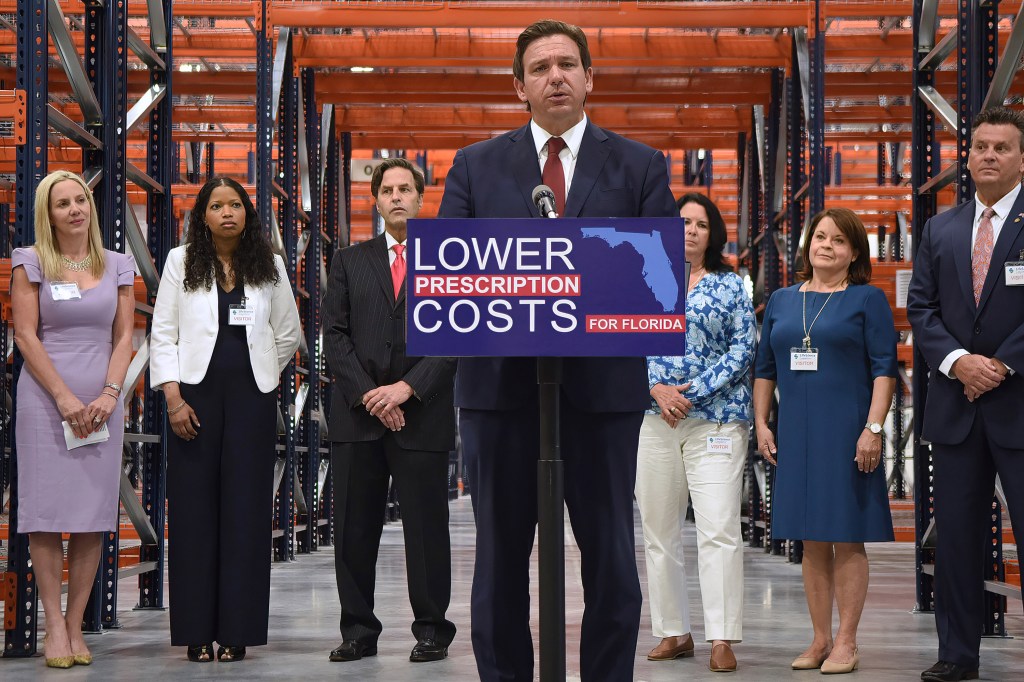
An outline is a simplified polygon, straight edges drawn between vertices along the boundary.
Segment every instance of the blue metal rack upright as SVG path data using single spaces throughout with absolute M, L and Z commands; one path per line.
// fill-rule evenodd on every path
M 85 53 L 99 55 L 96 60 L 86 60 L 86 73 L 100 106 L 101 119 L 86 122 L 86 127 L 103 145 L 84 149 L 83 174 L 93 187 L 105 247 L 118 252 L 125 252 L 126 211 L 132 210 L 126 204 L 126 170 L 127 164 L 125 142 L 127 123 L 127 40 L 128 34 L 127 7 L 125 3 L 86 3 L 85 20 Z M 85 611 L 83 630 L 98 631 L 104 628 L 117 627 L 117 589 L 120 536 L 118 529 L 104 535 L 97 577 Z
M 150 87 L 164 90 L 165 94 L 149 114 L 149 127 L 147 143 L 147 174 L 163 191 L 149 191 L 147 206 L 148 250 L 156 269 L 161 272 L 169 251 L 177 245 L 178 229 L 171 193 L 172 184 L 176 174 L 176 146 L 172 144 L 173 43 L 169 30 L 173 23 L 172 3 L 163 3 L 162 24 L 151 14 L 150 47 L 160 58 L 150 65 Z M 142 414 L 142 430 L 144 434 L 160 434 L 158 441 L 148 439 L 140 443 L 142 476 L 142 505 L 156 534 L 156 544 L 141 546 L 140 563 L 153 564 L 153 569 L 140 574 L 138 608 L 164 609 L 166 498 L 165 466 L 167 453 L 166 437 L 169 432 L 166 416 L 166 404 L 161 391 L 150 391 L 148 372 L 144 380 L 145 396 Z M 151 307 L 155 302 L 155 292 L 150 291 L 147 301 Z M 147 322 L 147 337 L 151 329 L 151 318 Z
M 9 256 L 11 249 L 30 245 L 33 239 L 32 209 L 36 187 L 48 171 L 48 84 L 47 79 L 49 43 L 47 32 L 48 9 L 46 0 L 29 0 L 18 4 L 17 23 L 18 57 L 16 70 L 17 87 L 27 93 L 26 142 L 16 149 L 15 206 L 17 210 L 12 241 L 4 244 L 4 256 Z M 19 353 L 15 350 L 13 379 L 11 391 L 13 398 L 10 426 L 4 430 L 3 441 L 10 446 L 10 455 L 4 460 L 4 483 L 10 485 L 8 563 L 3 589 L 8 604 L 14 606 L 12 614 L 5 610 L 4 628 L 5 632 L 4 657 L 33 656 L 37 650 L 38 618 L 38 599 L 29 551 L 28 536 L 18 533 L 17 470 L 17 447 L 13 435 L 15 423 L 16 387 L 21 362 Z M 3 343 L 6 344 L 8 325 L 4 321 L 2 331 Z M 6 231 L 2 238 L 7 242 Z

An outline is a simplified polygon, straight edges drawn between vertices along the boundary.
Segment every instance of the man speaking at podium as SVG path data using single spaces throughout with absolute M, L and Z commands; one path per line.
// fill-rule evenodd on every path
M 533 116 L 527 126 L 458 151 L 446 179 L 440 218 L 520 218 L 538 216 L 532 192 L 542 182 L 554 191 L 556 213 L 566 217 L 676 217 L 663 153 L 595 126 L 583 112 L 586 97 L 594 83 L 586 35 L 576 26 L 544 19 L 528 27 L 518 37 L 513 64 L 515 92 Z M 581 636 L 580 670 L 583 680 L 632 680 L 642 598 L 636 568 L 632 501 L 639 430 L 650 400 L 645 358 L 565 358 L 562 377 L 560 450 L 565 463 L 565 498 L 576 541 L 580 548 L 585 605 Z M 537 463 L 539 455 L 539 410 L 536 360 L 532 358 L 462 358 L 456 376 L 456 403 L 460 408 L 460 429 L 477 526 L 476 560 L 471 603 L 473 647 L 481 680 L 533 680 L 533 648 L 530 627 L 529 565 L 537 521 Z

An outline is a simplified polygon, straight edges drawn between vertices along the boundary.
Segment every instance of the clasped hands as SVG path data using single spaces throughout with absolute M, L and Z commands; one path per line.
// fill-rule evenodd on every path
M 955 361 L 952 367 L 952 373 L 964 386 L 964 394 L 971 403 L 982 395 L 998 386 L 1005 378 L 1008 372 L 1006 365 L 996 358 L 990 358 L 976 354 L 962 356 Z
M 84 438 L 102 427 L 116 406 L 117 399 L 106 393 L 102 393 L 86 407 L 78 398 L 69 392 L 57 399 L 58 410 L 77 438 Z
M 367 411 L 372 415 L 376 417 L 391 431 L 398 431 L 405 426 L 404 412 L 400 406 L 413 396 L 414 392 L 411 386 L 404 381 L 399 381 L 393 384 L 378 387 L 366 392 L 362 397 L 362 403 Z
M 659 383 L 654 385 L 650 390 L 650 395 L 656 402 L 661 410 L 660 416 L 671 428 L 675 428 L 679 421 L 686 418 L 689 411 L 692 407 L 692 402 L 682 395 L 691 386 L 690 382 L 677 386 L 669 386 Z

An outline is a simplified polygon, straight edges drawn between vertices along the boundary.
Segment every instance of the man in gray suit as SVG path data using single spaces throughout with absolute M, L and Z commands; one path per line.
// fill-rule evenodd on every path
M 451 563 L 447 496 L 448 454 L 455 444 L 453 393 L 454 360 L 447 358 L 411 358 L 406 355 L 405 328 L 406 313 L 405 260 L 406 223 L 421 209 L 424 181 L 418 169 L 406 159 L 390 158 L 378 166 L 371 177 L 371 190 L 386 227 L 385 234 L 341 250 L 334 256 L 323 306 L 325 355 L 334 381 L 329 427 L 334 481 L 336 574 L 341 607 L 342 644 L 331 652 L 330 661 L 352 661 L 375 654 L 382 625 L 373 613 L 375 569 L 383 523 L 389 477 L 393 478 L 402 506 L 409 593 L 414 616 L 412 631 L 417 640 L 409 659 L 414 662 L 442 660 L 455 634 L 455 625 L 445 618 L 451 592 Z

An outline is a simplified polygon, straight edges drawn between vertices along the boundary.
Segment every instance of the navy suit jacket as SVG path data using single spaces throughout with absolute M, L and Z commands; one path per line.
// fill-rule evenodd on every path
M 670 188 L 664 155 L 659 151 L 600 128 L 588 121 L 580 148 L 563 215 L 567 217 L 673 217 L 678 215 Z M 438 218 L 527 218 L 539 215 L 532 199 L 532 190 L 543 181 L 530 125 L 459 150 L 447 178 Z M 631 358 L 566 358 L 563 367 L 562 392 L 575 408 L 585 411 L 602 412 L 636 411 L 648 409 L 650 401 L 645 357 Z M 456 379 L 456 405 L 473 409 L 516 409 L 537 402 L 536 360 L 529 358 L 462 358 Z
M 406 426 L 393 434 L 399 446 L 407 450 L 446 451 L 455 446 L 455 420 L 453 402 L 453 380 L 455 361 L 450 358 L 421 358 L 406 356 L 406 292 L 404 283 L 396 300 L 393 289 L 386 238 L 383 234 L 374 239 L 339 250 L 334 256 L 322 309 L 324 324 L 324 351 L 334 383 L 328 432 L 331 442 L 355 442 L 377 440 L 385 434 L 386 428 L 380 420 L 367 412 L 361 402 L 362 396 L 373 388 L 405 380 L 416 393 L 401 406 L 405 414 Z
M 922 352 L 931 370 L 922 428 L 922 438 L 935 443 L 953 446 L 965 440 L 977 415 L 983 413 L 987 432 L 999 446 L 1019 449 L 1024 447 L 1024 316 L 1024 286 L 1006 286 L 1004 263 L 1024 260 L 1024 192 L 1021 192 L 1005 220 L 993 250 L 991 262 L 979 304 L 974 303 L 971 262 L 972 236 L 976 202 L 972 200 L 930 219 L 920 235 L 908 297 L 908 317 L 914 330 L 914 342 Z M 972 402 L 967 400 L 961 383 L 939 372 L 938 368 L 949 353 L 960 348 L 989 357 L 996 357 L 1016 372 L 997 387 Z

